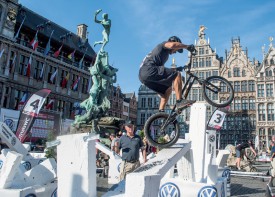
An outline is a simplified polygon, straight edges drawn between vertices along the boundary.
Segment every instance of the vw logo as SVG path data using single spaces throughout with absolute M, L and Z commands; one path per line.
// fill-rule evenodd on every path
M 210 142 L 214 142 L 215 140 L 215 135 L 210 135 L 208 139 Z
M 3 161 L 1 159 L 0 161 L 0 169 L 1 169 L 3 165 Z
M 225 197 L 225 191 L 224 186 L 224 182 L 222 182 L 221 191 L 221 197 Z
M 12 137 L 11 144 L 14 146 L 16 143 L 16 138 L 14 137 Z
M 200 191 L 199 190 L 198 197 L 216 197 L 217 195 L 217 189 L 215 187 L 211 186 L 207 186 L 203 187 Z
M 169 182 L 161 186 L 159 193 L 159 197 L 180 197 L 180 191 L 177 185 L 173 183 Z
M 24 197 L 36 197 L 36 195 L 34 194 L 29 194 Z
M 25 168 L 27 171 L 31 169 L 31 163 L 27 161 L 22 164 Z
M 227 178 L 227 182 L 230 182 L 231 178 L 230 171 L 229 169 L 225 169 L 222 174 L 222 177 L 226 177 Z
M 52 194 L 51 197 L 57 197 L 57 187 Z
M 11 119 L 8 119 L 4 120 L 4 122 L 12 131 L 14 126 L 14 121 Z

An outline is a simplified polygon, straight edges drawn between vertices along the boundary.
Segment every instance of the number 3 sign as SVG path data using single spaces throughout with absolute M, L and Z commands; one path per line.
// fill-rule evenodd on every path
M 208 126 L 216 129 L 221 129 L 223 123 L 226 115 L 226 113 L 218 110 L 216 110 L 213 114 L 210 120 L 209 121 Z

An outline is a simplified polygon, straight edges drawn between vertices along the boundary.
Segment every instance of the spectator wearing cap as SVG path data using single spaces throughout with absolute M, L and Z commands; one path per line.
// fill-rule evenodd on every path
M 134 131 L 134 125 L 132 121 L 127 121 L 124 125 L 126 131 L 126 135 L 122 135 L 120 139 L 119 140 L 119 147 L 122 151 L 122 162 L 120 168 L 120 180 L 121 180 L 125 179 L 126 175 L 132 172 L 140 166 L 139 156 L 139 152 L 140 148 L 142 150 L 142 154 L 145 162 L 147 161 L 146 154 L 146 150 L 144 146 L 143 142 L 139 135 L 136 135 Z

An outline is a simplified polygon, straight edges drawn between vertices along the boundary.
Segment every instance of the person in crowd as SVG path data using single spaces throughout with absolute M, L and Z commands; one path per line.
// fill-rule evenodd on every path
M 273 180 L 275 176 L 275 158 L 274 160 L 275 156 L 275 141 L 272 140 L 270 143 L 271 145 L 271 153 L 270 157 L 271 165 L 271 175 L 268 185 L 271 187 L 273 187 Z
M 132 172 L 140 166 L 139 155 L 140 148 L 141 149 L 144 161 L 144 163 L 147 162 L 146 153 L 146 151 L 142 140 L 140 136 L 135 134 L 134 130 L 134 126 L 133 122 L 130 120 L 125 122 L 124 126 L 126 131 L 126 135 L 122 135 L 120 139 L 119 140 L 119 149 L 121 149 L 122 153 L 122 162 L 120 168 L 120 180 L 121 180 L 125 179 L 126 175 Z
M 256 158 L 257 154 L 254 148 L 253 149 L 253 144 L 251 140 L 246 141 L 248 142 L 243 142 L 239 144 L 237 144 L 236 149 L 236 154 L 237 158 L 236 162 L 236 166 L 238 170 L 241 170 L 240 164 L 241 160 L 242 155 L 243 157 L 242 151 L 244 151 L 245 156 L 246 154 L 244 150 L 249 147 L 255 156 Z
M 111 150 L 118 154 L 119 154 L 118 141 L 119 143 L 119 133 L 116 134 L 116 136 L 113 132 L 110 136 L 111 142 Z

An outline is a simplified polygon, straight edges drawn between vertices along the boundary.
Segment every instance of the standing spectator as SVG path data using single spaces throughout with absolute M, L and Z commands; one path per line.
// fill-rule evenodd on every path
M 249 147 L 254 154 L 256 158 L 256 156 L 257 154 L 253 147 L 252 141 L 250 140 L 246 141 L 248 142 L 243 142 L 237 145 L 236 148 L 236 154 L 237 158 L 236 163 L 236 168 L 237 166 L 238 170 L 241 170 L 240 165 L 242 155 L 243 157 L 242 151 L 244 151 L 245 156 L 246 154 L 244 150 Z
M 124 179 L 125 179 L 126 175 L 132 172 L 137 168 L 140 166 L 139 156 L 139 152 L 140 148 L 142 150 L 142 154 L 145 162 L 147 161 L 146 155 L 146 151 L 142 140 L 139 136 L 135 134 L 134 129 L 134 125 L 132 121 L 126 121 L 126 123 L 124 124 L 126 132 L 126 135 L 122 135 L 119 141 L 119 147 L 122 151 L 122 161 L 120 169 L 120 181 Z
M 119 141 L 118 132 L 116 136 L 113 132 L 110 136 L 111 142 L 111 150 L 118 154 L 119 154 L 119 151 L 118 144 Z
M 271 162 L 271 177 L 268 184 L 270 187 L 273 187 L 273 180 L 275 176 L 275 158 L 274 160 L 275 154 L 275 142 L 273 141 L 270 142 L 270 143 L 272 147 L 271 150 L 271 154 L 270 158 Z

